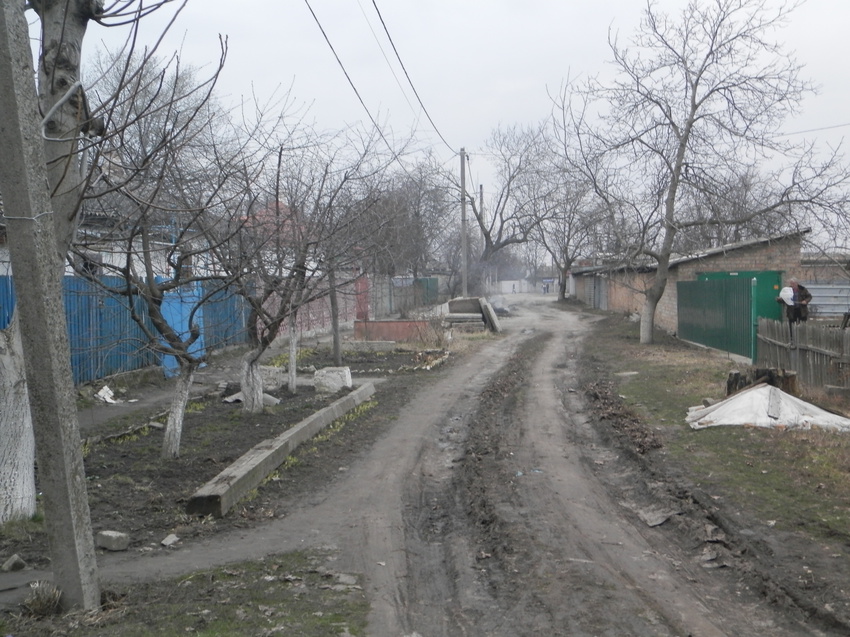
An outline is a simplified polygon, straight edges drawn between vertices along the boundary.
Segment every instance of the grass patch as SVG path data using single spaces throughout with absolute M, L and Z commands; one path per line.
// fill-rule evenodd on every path
M 585 345 L 585 359 L 610 375 L 623 402 L 662 438 L 668 463 L 706 492 L 734 507 L 750 510 L 767 523 L 785 530 L 802 530 L 821 540 L 850 540 L 850 436 L 821 430 L 789 431 L 734 427 L 718 427 L 695 431 L 684 422 L 688 407 L 700 404 L 703 398 L 721 399 L 725 396 L 725 382 L 729 371 L 748 367 L 724 354 L 692 346 L 664 334 L 658 334 L 654 345 L 639 345 L 638 325 L 618 317 L 609 317 L 595 325 L 595 333 Z M 819 403 L 817 393 L 801 398 Z
M 315 348 L 300 348 L 296 354 L 296 365 L 301 365 L 318 354 Z M 265 365 L 276 367 L 288 368 L 289 364 L 289 352 L 273 357 Z
M 0 537 L 6 538 L 15 541 L 29 541 L 33 535 L 45 533 L 44 518 L 42 509 L 43 505 L 40 499 L 37 504 L 37 511 L 34 515 L 27 519 L 10 521 L 0 525 Z
M 0 620 L 0 626 L 10 634 L 24 634 L 36 637 L 57 634 L 72 634 L 76 637 L 139 637 L 153 635 L 168 637 L 191 635 L 214 637 L 226 635 L 299 635 L 305 637 L 321 637 L 345 634 L 364 636 L 369 606 L 355 575 L 334 572 L 326 566 L 334 556 L 327 552 L 316 551 L 277 555 L 255 562 L 242 563 L 194 573 L 188 576 L 106 592 L 109 603 L 98 613 L 71 613 L 63 616 L 35 618 L 23 615 Z

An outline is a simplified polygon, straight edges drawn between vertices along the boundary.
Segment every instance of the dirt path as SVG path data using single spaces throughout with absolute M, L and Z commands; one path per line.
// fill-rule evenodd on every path
M 673 538 L 668 530 L 643 523 L 635 512 L 659 506 L 646 497 L 643 479 L 614 449 L 609 449 L 583 417 L 574 360 L 590 318 L 527 299 L 505 323 L 505 337 L 487 345 L 418 393 L 393 428 L 351 466 L 339 468 L 344 478 L 290 507 L 286 517 L 255 528 L 185 546 L 174 553 L 147 556 L 105 555 L 100 567 L 103 580 L 128 582 L 168 576 L 273 553 L 315 547 L 331 548 L 337 557 L 334 569 L 361 575 L 371 604 L 370 634 L 384 637 L 471 635 L 631 635 L 635 636 L 816 635 L 761 601 L 731 574 L 702 568 L 687 538 Z

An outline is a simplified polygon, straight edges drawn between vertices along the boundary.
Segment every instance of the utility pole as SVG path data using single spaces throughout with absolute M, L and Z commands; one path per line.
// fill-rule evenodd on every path
M 482 223 L 486 223 L 486 219 L 484 215 L 484 195 L 483 184 L 479 184 L 479 217 Z M 486 269 L 485 284 L 485 293 L 489 294 L 491 290 L 492 276 L 491 266 L 488 265 Z
M 468 259 L 467 236 L 466 203 L 465 169 L 466 159 L 465 148 L 460 148 L 460 160 L 461 164 L 460 169 L 461 195 L 461 211 L 462 233 L 461 239 L 462 267 L 462 297 L 468 297 Z
M 0 181 L 17 302 L 29 398 L 35 435 L 39 482 L 45 500 L 45 519 L 55 583 L 62 593 L 62 603 L 65 608 L 78 607 L 88 611 L 99 608 L 100 596 L 73 386 L 61 283 L 64 263 L 58 251 L 48 185 L 28 29 L 22 2 L 1 2 L 0 7 L 0 146 Z

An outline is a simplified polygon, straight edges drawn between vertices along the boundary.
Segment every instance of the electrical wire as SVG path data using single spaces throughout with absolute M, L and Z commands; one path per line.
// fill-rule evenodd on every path
M 410 77 L 397 49 L 375 0 L 372 0 L 373 7 L 378 15 L 387 37 L 392 47 L 398 61 L 418 102 L 426 116 L 428 120 L 439 137 L 448 148 L 453 152 L 455 152 L 453 147 L 447 141 L 440 131 L 431 117 Z
M 376 33 L 371 22 L 368 18 L 361 2 L 357 0 L 358 5 L 374 39 L 379 48 L 386 63 L 397 85 L 405 100 L 410 108 L 412 113 L 416 115 L 415 109 L 403 87 Z
M 366 105 L 360 93 L 341 60 L 323 27 L 308 0 L 304 0 L 312 16 L 345 76 L 348 82 L 368 116 L 373 125 L 390 150 L 398 158 L 389 142 L 384 135 L 382 130 Z
M 811 129 L 786 133 L 779 134 L 778 136 L 782 137 L 808 133 L 817 132 L 836 129 L 850 126 L 850 123 L 840 124 L 834 125 Z
M 406 167 L 384 134 L 383 131 L 367 106 L 360 93 L 336 51 L 318 17 L 310 4 L 309 0 L 304 0 L 312 16 L 345 76 L 348 82 L 376 130 L 392 154 L 394 159 L 401 167 L 408 176 L 411 176 Z

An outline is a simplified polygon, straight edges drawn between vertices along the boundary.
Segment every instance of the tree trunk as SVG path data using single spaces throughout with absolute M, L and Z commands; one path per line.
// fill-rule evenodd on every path
M 559 271 L 558 292 L 558 301 L 564 301 L 566 298 L 566 292 L 568 277 L 568 269 L 563 269 Z
M 654 341 L 654 332 L 655 316 L 657 305 L 663 291 L 659 294 L 655 293 L 655 287 L 646 292 L 643 309 L 640 320 L 640 344 L 652 344 Z
M 190 364 L 186 365 L 181 364 L 180 374 L 177 378 L 175 390 L 170 407 L 163 441 L 162 454 L 162 459 L 169 459 L 178 458 L 180 454 L 180 446 L 185 410 L 189 397 L 189 393 L 197 366 Z
M 36 493 L 34 471 L 35 451 L 34 434 L 28 400 L 21 338 L 16 311 L 12 320 L 6 329 L 0 331 L 0 429 L 0 505 L 0 525 L 10 521 L 31 518 L 36 512 Z
M 342 361 L 339 322 L 339 314 L 335 273 L 333 266 L 328 270 L 329 296 L 332 328 L 333 342 L 333 357 L 334 365 L 338 367 L 342 366 Z
M 255 348 L 246 353 L 242 358 L 241 377 L 241 386 L 243 405 L 243 410 L 249 413 L 259 413 L 263 408 L 263 380 L 259 368 L 259 360 L 263 349 Z
M 289 316 L 289 363 L 288 367 L 289 377 L 289 382 L 288 387 L 291 394 L 297 393 L 297 344 L 296 321 L 296 316 L 295 312 L 291 312 Z

